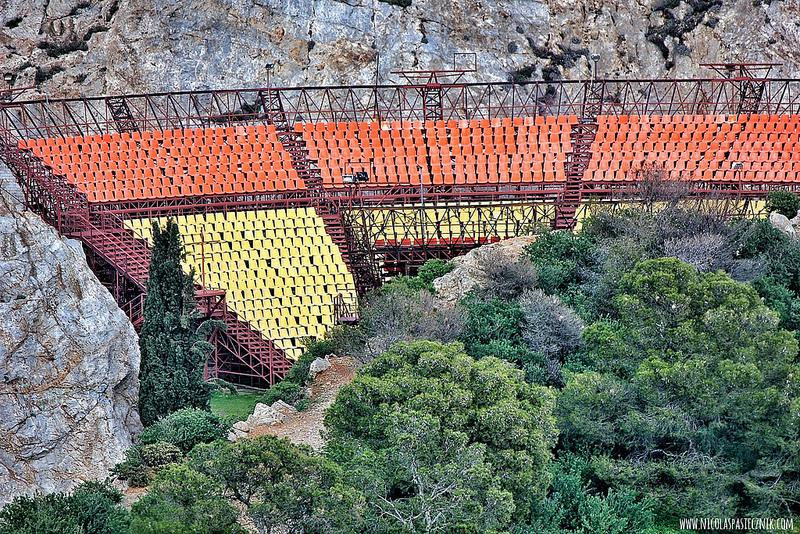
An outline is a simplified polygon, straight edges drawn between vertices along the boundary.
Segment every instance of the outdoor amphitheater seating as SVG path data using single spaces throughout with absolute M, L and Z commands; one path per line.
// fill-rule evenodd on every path
M 111 202 L 211 195 L 261 193 L 305 188 L 292 166 L 290 157 L 278 140 L 273 126 L 248 126 L 119 133 L 79 137 L 27 139 L 21 142 L 22 148 L 29 148 L 46 163 L 85 193 L 90 202 Z
M 301 355 L 304 337 L 321 337 L 334 323 L 333 299 L 340 293 L 353 298 L 354 284 L 338 250 L 325 230 L 322 219 L 310 208 L 217 213 L 174 217 L 180 229 L 186 251 L 185 269 L 194 269 L 196 280 L 207 288 L 225 289 L 228 303 L 236 312 L 284 350 L 289 358 L 295 359 Z M 137 235 L 150 240 L 153 220 L 137 219 L 125 222 Z
M 312 159 L 318 161 L 325 185 L 336 187 L 345 185 L 344 176 L 363 170 L 369 175 L 368 185 L 382 186 L 457 185 L 491 185 L 508 183 L 555 182 L 564 181 L 564 162 L 570 149 L 570 125 L 578 119 L 573 116 L 457 121 L 415 121 L 323 123 L 304 123 L 295 125 L 298 131 L 302 131 Z
M 598 132 L 592 149 L 593 156 L 585 178 L 590 181 L 633 181 L 638 179 L 637 171 L 648 167 L 660 170 L 668 178 L 695 181 L 791 181 L 800 168 L 798 137 L 800 133 L 800 116 L 741 115 L 735 116 L 715 115 L 654 116 L 602 116 L 598 118 Z

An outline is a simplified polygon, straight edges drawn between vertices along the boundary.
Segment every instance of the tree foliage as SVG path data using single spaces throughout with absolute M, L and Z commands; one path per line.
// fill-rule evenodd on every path
M 133 505 L 131 513 L 131 531 L 143 534 L 242 534 L 246 532 L 237 522 L 238 512 L 224 495 L 222 486 L 215 480 L 182 464 L 168 467 L 160 472 L 146 494 Z
M 129 516 L 126 510 L 119 505 L 122 499 L 121 493 L 106 483 L 87 482 L 80 485 L 71 493 L 58 492 L 47 495 L 38 495 L 31 497 L 19 497 L 0 510 L 0 534 L 118 534 L 127 532 L 129 524 Z
M 500 360 L 489 357 L 476 361 L 465 354 L 461 344 L 416 342 L 399 344 L 365 366 L 353 382 L 343 388 L 324 419 L 332 439 L 330 447 L 334 458 L 345 465 L 348 472 L 359 473 L 375 491 L 368 495 L 372 508 L 392 531 L 414 524 L 415 532 L 425 528 L 426 510 L 441 518 L 448 517 L 472 531 L 483 525 L 489 530 L 502 528 L 514 516 L 524 515 L 531 500 L 544 491 L 549 481 L 547 467 L 555 433 L 550 411 L 552 398 L 549 390 L 525 383 L 521 372 Z M 458 514 L 465 513 L 468 517 L 459 516 L 446 502 L 466 497 L 471 506 L 462 506 Z M 454 480 L 453 474 L 463 469 L 466 476 Z
M 221 441 L 198 447 L 190 454 L 190 465 L 199 472 L 220 483 L 225 493 L 244 505 L 251 520 L 261 533 L 281 532 L 314 533 L 333 532 L 360 532 L 364 527 L 359 511 L 361 498 L 358 492 L 344 483 L 341 468 L 329 460 L 314 453 L 310 449 L 293 445 L 285 439 L 265 436 L 231 443 Z
M 145 425 L 150 425 L 172 412 L 182 408 L 189 407 L 207 410 L 209 406 L 210 388 L 203 380 L 203 368 L 206 357 L 211 348 L 206 338 L 212 327 L 217 326 L 216 322 L 201 321 L 194 299 L 193 273 L 185 274 L 182 268 L 183 249 L 177 224 L 170 219 L 163 230 L 156 222 L 153 226 L 153 243 L 140 343 L 142 357 L 140 371 L 139 413 Z
M 558 402 L 557 414 L 565 445 L 572 450 L 591 450 L 607 459 L 598 463 L 598 471 L 614 487 L 633 488 L 653 497 L 662 515 L 696 517 L 795 512 L 800 488 L 798 457 L 798 388 L 797 343 L 792 334 L 779 328 L 776 314 L 763 305 L 756 291 L 722 273 L 702 273 L 675 258 L 642 261 L 621 280 L 620 291 L 613 300 L 614 316 L 586 328 L 582 371 L 570 376 Z

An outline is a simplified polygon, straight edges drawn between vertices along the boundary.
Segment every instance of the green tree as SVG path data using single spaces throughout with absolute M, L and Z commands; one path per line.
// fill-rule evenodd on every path
M 141 353 L 139 411 L 144 425 L 151 425 L 166 415 L 181 408 L 190 407 L 208 410 L 211 389 L 203 382 L 203 368 L 206 357 L 211 348 L 206 339 L 211 329 L 219 325 L 211 321 L 202 321 L 194 300 L 193 273 L 186 274 L 182 269 L 183 250 L 178 227 L 174 221 L 168 220 L 164 230 L 155 222 L 153 226 L 153 245 L 140 343 Z
M 621 280 L 620 291 L 613 300 L 613 317 L 587 327 L 584 337 L 586 348 L 582 358 L 583 371 L 567 376 L 567 384 L 558 401 L 557 414 L 565 447 L 575 451 L 589 450 L 598 455 L 594 463 L 598 475 L 616 488 L 628 488 L 651 496 L 663 517 L 699 517 L 797 513 L 800 500 L 800 456 L 797 449 L 800 436 L 800 368 L 797 363 L 798 344 L 791 332 L 779 328 L 777 315 L 765 306 L 754 289 L 721 273 L 702 273 L 672 257 L 641 262 Z
M 127 532 L 129 523 L 129 513 L 119 505 L 123 495 L 105 482 L 87 482 L 80 485 L 70 494 L 59 492 L 46 495 L 38 495 L 31 497 L 19 497 L 0 510 L 0 534 L 118 534 Z
M 567 455 L 552 464 L 552 477 L 553 483 L 546 498 L 538 500 L 534 503 L 531 523 L 519 529 L 518 533 L 535 534 L 634 534 L 655 533 L 653 526 L 653 503 L 646 499 L 638 499 L 634 493 L 626 490 L 616 491 L 610 488 L 604 495 L 594 487 L 591 480 L 592 470 L 587 460 L 571 455 Z
M 156 477 L 147 494 L 133 505 L 131 513 L 131 532 L 138 534 L 242 534 L 246 532 L 237 522 L 238 512 L 224 495 L 222 486 L 215 480 L 184 465 L 173 465 L 161 471 Z
M 244 505 L 249 516 L 260 532 L 335 533 L 362 532 L 365 527 L 360 509 L 362 498 L 358 492 L 344 483 L 342 469 L 329 460 L 316 454 L 308 448 L 293 445 L 285 439 L 265 436 L 231 443 L 220 441 L 196 447 L 190 455 L 190 465 L 210 478 L 220 483 L 225 493 Z
M 326 414 L 325 423 L 331 434 L 329 450 L 333 458 L 344 465 L 346 472 L 358 477 L 358 484 L 372 490 L 366 495 L 372 510 L 389 531 L 427 532 L 430 513 L 444 518 L 434 531 L 485 532 L 506 528 L 513 517 L 524 517 L 533 499 L 544 492 L 549 482 L 547 467 L 555 436 L 554 421 L 550 413 L 552 397 L 550 390 L 525 383 L 522 372 L 496 358 L 489 357 L 476 361 L 465 354 L 460 343 L 443 344 L 420 341 L 399 344 L 361 369 L 355 380 L 341 390 L 336 401 Z M 457 510 L 450 505 L 454 501 L 460 503 Z

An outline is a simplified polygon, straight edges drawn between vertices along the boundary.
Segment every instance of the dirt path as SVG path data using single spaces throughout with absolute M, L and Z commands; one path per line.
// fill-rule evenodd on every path
M 291 414 L 281 423 L 270 426 L 259 426 L 252 429 L 249 433 L 249 437 L 268 435 L 288 438 L 292 443 L 308 445 L 316 450 L 320 450 L 324 445 L 322 434 L 324 427 L 323 422 L 325 411 L 333 403 L 340 388 L 352 381 L 355 373 L 356 364 L 352 358 L 342 357 L 334 357 L 330 359 L 331 367 L 323 372 L 317 375 L 311 385 L 310 406 L 304 411 Z

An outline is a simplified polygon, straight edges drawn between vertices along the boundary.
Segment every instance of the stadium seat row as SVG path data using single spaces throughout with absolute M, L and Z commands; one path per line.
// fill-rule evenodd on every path
M 297 123 L 294 127 L 303 134 L 311 159 L 318 162 L 324 185 L 342 187 L 346 176 L 362 170 L 368 174 L 367 185 L 482 184 L 552 182 L 565 181 L 564 163 L 571 148 L 570 128 L 578 120 L 573 116 L 541 116 L 520 118 L 432 121 Z M 82 137 L 30 139 L 20 142 L 85 192 L 91 203 L 209 195 L 264 193 L 301 190 L 305 188 L 272 126 L 259 125 L 107 134 Z M 743 180 L 759 180 L 763 173 L 775 172 L 778 180 L 793 180 L 794 166 L 786 164 L 800 160 L 800 116 L 792 115 L 643 115 L 599 116 L 589 179 L 618 180 L 631 179 L 624 174 L 644 163 L 660 164 L 670 176 L 677 177 L 688 169 L 703 170 L 704 179 L 726 180 L 734 162 Z M 764 161 L 775 163 L 773 168 L 764 169 Z
M 186 249 L 185 269 L 194 268 L 196 280 L 209 288 L 225 289 L 229 305 L 287 353 L 290 358 L 297 358 L 301 354 L 304 337 L 321 337 L 334 323 L 333 301 L 337 294 L 354 295 L 354 284 L 338 250 L 325 230 L 324 223 L 311 208 L 215 213 L 176 217 Z M 125 222 L 138 235 L 150 239 L 154 220 L 138 219 Z M 165 219 L 155 219 L 162 225 Z

